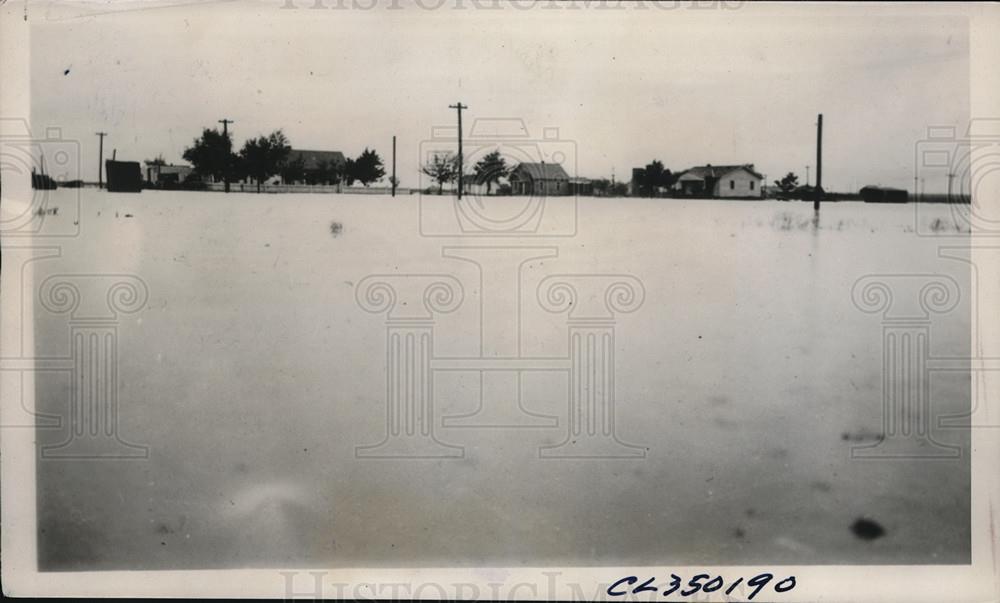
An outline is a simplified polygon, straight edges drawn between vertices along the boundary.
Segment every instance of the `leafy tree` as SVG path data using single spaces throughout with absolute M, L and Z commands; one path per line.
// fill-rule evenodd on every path
M 301 152 L 293 158 L 285 162 L 280 171 L 282 182 L 288 184 L 306 180 L 305 167 L 305 162 Z
M 241 150 L 240 155 L 242 166 L 248 176 L 252 177 L 257 182 L 257 192 L 260 192 L 263 181 L 281 171 L 289 155 L 290 149 L 287 139 L 281 130 L 276 130 L 269 135 L 248 139 Z
M 487 188 L 487 194 L 490 194 L 493 183 L 499 184 L 499 180 L 507 176 L 510 170 L 507 165 L 499 150 L 495 150 L 484 157 L 474 166 L 474 175 L 475 181 L 479 184 L 486 184 Z
M 782 193 L 789 193 L 795 190 L 798 186 L 798 176 L 792 172 L 788 172 L 781 180 L 775 180 L 774 183 Z
M 626 183 L 622 182 L 615 182 L 609 190 L 610 196 L 617 197 L 622 197 L 628 195 L 628 187 Z
M 192 165 L 193 171 L 202 176 L 210 176 L 217 180 L 227 179 L 235 174 L 238 159 L 232 150 L 232 142 L 228 133 L 224 134 L 215 129 L 204 129 L 200 138 L 194 140 L 193 145 L 185 149 L 182 157 Z
M 334 161 L 322 160 L 318 164 L 314 175 L 313 182 L 323 184 L 338 184 L 341 180 L 343 176 L 343 165 Z
M 355 179 L 361 182 L 363 186 L 367 187 L 369 183 L 378 181 L 385 176 L 385 172 L 382 160 L 375 150 L 370 150 L 366 147 L 359 157 L 353 163 Z
M 343 167 L 343 178 L 346 184 L 351 187 L 357 178 L 357 170 L 356 161 L 349 157 L 345 159 L 345 163 Z
M 439 195 L 443 193 L 443 187 L 444 183 L 454 180 L 458 174 L 458 163 L 457 156 L 449 152 L 435 153 L 427 163 L 421 167 L 421 172 L 428 176 L 433 180 L 438 183 L 439 189 Z
M 639 188 L 641 196 L 648 197 L 654 197 L 658 195 L 660 188 L 668 188 L 673 185 L 676 179 L 669 169 L 665 169 L 663 163 L 658 160 L 654 160 L 642 169 L 640 173 Z
M 596 196 L 607 196 L 609 192 L 611 185 L 610 179 L 602 178 L 600 179 L 596 179 L 592 181 L 593 191 Z

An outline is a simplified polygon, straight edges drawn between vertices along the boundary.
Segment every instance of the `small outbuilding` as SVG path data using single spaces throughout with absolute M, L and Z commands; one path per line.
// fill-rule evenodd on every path
M 105 160 L 105 170 L 107 181 L 107 190 L 110 192 L 141 192 L 143 183 L 142 174 L 139 162 L 131 161 Z
M 866 186 L 859 190 L 862 199 L 867 203 L 908 203 L 908 192 L 902 189 L 877 186 Z

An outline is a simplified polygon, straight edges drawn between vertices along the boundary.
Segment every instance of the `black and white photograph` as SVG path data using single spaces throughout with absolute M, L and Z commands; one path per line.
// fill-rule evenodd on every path
M 0 300 L 0 435 L 3 593 L 9 596 L 135 596 L 381 599 L 655 601 L 991 601 L 1000 596 L 995 517 L 997 500 L 1000 253 L 1000 9 L 989 4 L 669 2 L 466 0 L 8 0 L 0 4 Z

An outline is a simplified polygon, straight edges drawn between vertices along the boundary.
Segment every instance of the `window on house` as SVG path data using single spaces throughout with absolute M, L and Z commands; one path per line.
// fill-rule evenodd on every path
M 754 190 L 754 185 L 756 184 L 752 181 L 750 181 L 749 185 L 750 190 Z
M 735 189 L 735 182 L 734 180 L 730 180 L 730 190 Z

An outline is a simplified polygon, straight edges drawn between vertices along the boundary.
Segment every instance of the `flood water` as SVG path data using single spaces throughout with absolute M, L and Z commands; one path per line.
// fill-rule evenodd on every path
M 931 357 L 962 357 L 970 350 L 969 264 L 938 256 L 941 246 L 962 247 L 968 239 L 950 206 L 824 204 L 818 229 L 808 203 L 579 198 L 574 231 L 567 236 L 422 236 L 418 196 L 233 194 L 148 191 L 135 195 L 59 189 L 47 201 L 61 210 L 45 220 L 79 222 L 78 235 L 59 240 L 60 255 L 32 262 L 36 286 L 52 275 L 134 275 L 149 292 L 143 308 L 114 316 L 117 365 L 86 383 L 117 383 L 117 434 L 149 451 L 146 459 L 38 459 L 39 567 L 43 569 L 161 569 L 299 566 L 586 565 L 885 563 L 969 563 L 970 556 L 969 430 L 934 428 L 935 442 L 958 447 L 958 459 L 912 459 L 927 447 L 903 445 L 903 458 L 851 458 L 852 447 L 875 444 L 883 433 L 884 314 L 862 312 L 851 299 L 855 282 L 868 275 L 944 275 L 960 288 L 961 302 L 926 323 Z M 386 438 L 387 317 L 360 308 L 355 289 L 367 275 L 421 275 L 448 274 L 462 284 L 462 301 L 454 311 L 433 316 L 434 356 L 457 358 L 501 357 L 514 339 L 522 357 L 557 358 L 569 354 L 568 315 L 547 313 L 538 301 L 538 285 L 550 274 L 632 274 L 646 293 L 641 308 L 613 315 L 614 435 L 644 454 L 635 458 L 539 458 L 539 448 L 566 440 L 570 410 L 566 373 L 537 371 L 521 375 L 522 409 L 509 402 L 510 389 L 482 389 L 474 371 L 448 371 L 434 377 L 433 430 L 439 441 L 463 448 L 458 458 L 356 458 L 355 449 Z M 37 429 L 41 447 L 67 440 L 71 402 L 81 379 L 70 364 L 35 374 L 36 410 L 64 417 L 63 426 Z M 969 371 L 932 372 L 925 385 L 929 410 L 913 421 L 970 411 Z M 35 291 L 33 301 L 36 357 L 71 357 L 72 314 L 53 312 Z M 546 248 L 548 257 L 527 260 L 519 282 L 498 280 L 504 254 L 526 246 Z M 484 390 L 501 402 L 497 416 L 518 427 L 481 427 L 475 420 Z M 454 256 L 461 247 L 488 247 L 498 254 L 484 271 Z M 75 280 L 82 296 L 106 296 L 106 281 L 90 276 Z M 869 539 L 850 529 L 861 517 L 878 524 L 884 532 Z M 913 291 L 889 279 L 897 303 Z M 604 293 L 579 290 L 584 306 Z M 498 311 L 519 306 L 520 318 Z M 448 197 L 421 201 L 452 204 Z

